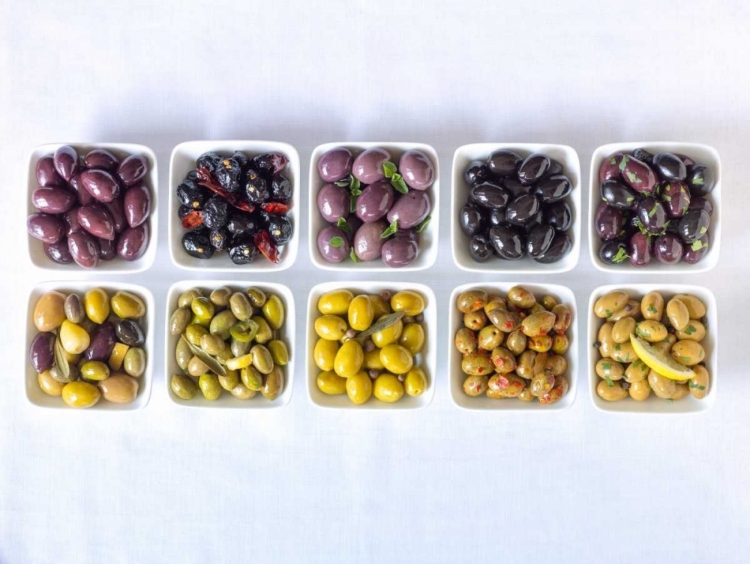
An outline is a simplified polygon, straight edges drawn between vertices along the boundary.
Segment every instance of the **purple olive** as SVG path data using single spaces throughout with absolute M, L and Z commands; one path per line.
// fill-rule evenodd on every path
M 561 201 L 550 205 L 544 206 L 543 213 L 543 221 L 550 225 L 558 231 L 566 231 L 572 226 L 572 210 L 569 203 L 566 201 Z
M 373 222 L 365 223 L 356 231 L 353 244 L 355 253 L 360 260 L 365 261 L 369 261 L 377 259 L 381 257 L 383 245 L 385 241 L 381 236 L 388 226 L 383 220 Z
M 78 220 L 78 211 L 79 207 L 74 207 L 69 210 L 64 214 L 62 216 L 63 219 L 67 228 L 66 235 L 68 235 L 74 232 L 82 229 L 82 228 Z
M 350 213 L 350 193 L 348 189 L 344 187 L 336 186 L 333 182 L 323 186 L 318 193 L 317 200 L 318 209 L 322 217 L 328 222 L 335 223 L 340 217 L 347 218 Z
M 535 261 L 541 264 L 549 264 L 560 261 L 572 248 L 572 242 L 566 233 L 557 232 L 551 244 L 545 252 L 534 258 Z
M 40 158 L 36 165 L 36 176 L 38 184 L 43 187 L 52 186 L 63 186 L 65 182 L 56 169 L 54 163 L 53 155 L 48 155 Z
M 416 190 L 400 195 L 388 212 L 386 217 L 389 223 L 397 222 L 399 227 L 403 229 L 409 229 L 418 225 L 428 216 L 431 210 L 431 204 L 429 196 L 426 192 Z
M 655 197 L 648 197 L 639 201 L 637 206 L 635 212 L 643 227 L 651 234 L 658 234 L 662 232 L 667 221 L 667 215 L 664 206 Z
M 75 175 L 79 168 L 79 158 L 75 149 L 69 146 L 61 146 L 55 151 L 53 159 L 55 168 L 58 173 L 65 181 L 69 181 Z
M 646 266 L 650 263 L 652 251 L 651 236 L 638 232 L 632 235 L 628 243 L 628 252 L 630 259 L 631 265 L 638 267 Z
M 572 185 L 569 179 L 563 175 L 558 175 L 554 176 L 547 176 L 536 183 L 533 192 L 543 204 L 547 204 L 554 203 L 563 199 L 572 191 Z
M 114 241 L 115 235 L 114 221 L 108 211 L 101 204 L 91 204 L 89 205 L 80 207 L 77 211 L 78 222 L 83 229 L 95 237 Z
M 132 186 L 144 178 L 148 170 L 149 165 L 147 159 L 141 155 L 131 155 L 121 162 L 117 169 L 117 175 L 126 186 Z
M 670 181 L 661 185 L 660 192 L 661 199 L 664 203 L 667 213 L 670 218 L 682 217 L 688 210 L 690 206 L 690 194 L 688 189 L 684 182 L 678 181 Z
M 108 261 L 114 259 L 117 255 L 115 242 L 113 240 L 101 239 L 100 237 L 97 241 L 99 248 L 99 259 L 103 261 Z
M 393 234 L 393 239 L 401 239 L 416 243 L 418 246 L 420 238 L 419 233 L 417 233 L 415 229 L 398 229 L 394 235 Z
M 472 237 L 484 231 L 486 220 L 482 210 L 478 206 L 468 203 L 462 207 L 459 216 L 459 225 L 463 233 L 468 237 Z M 504 210 L 499 210 L 503 215 L 504 220 Z
M 76 194 L 78 203 L 81 205 L 85 205 L 96 202 L 96 199 L 90 194 L 88 190 L 84 188 L 80 173 L 74 175 L 69 182 L 69 186 L 72 192 Z
M 136 227 L 142 224 L 149 216 L 151 208 L 151 198 L 149 189 L 142 183 L 138 183 L 127 189 L 124 195 L 123 203 L 125 215 L 127 222 L 130 227 Z
M 691 197 L 690 201 L 689 210 L 698 209 L 704 210 L 710 216 L 712 216 L 714 208 L 711 201 L 703 197 Z
M 32 203 L 38 211 L 45 213 L 56 214 L 60 214 L 65 212 L 72 208 L 76 200 L 75 196 L 70 192 L 64 189 L 55 187 L 39 187 L 32 194 Z
M 602 160 L 599 170 L 599 179 L 600 183 L 610 180 L 621 180 L 621 172 L 620 165 L 624 155 L 621 153 L 615 153 Z
M 658 153 L 653 158 L 653 165 L 661 180 L 666 182 L 673 181 L 682 181 L 686 178 L 687 172 L 685 164 L 677 155 L 670 153 Z
M 352 174 L 361 182 L 365 184 L 371 184 L 384 179 L 385 175 L 383 168 L 383 164 L 391 160 L 391 156 L 389 152 L 382 148 L 374 147 L 366 150 L 355 158 L 352 168 Z
M 93 268 L 97 266 L 99 258 L 99 250 L 97 241 L 94 237 L 84 230 L 80 230 L 68 235 L 68 247 L 73 260 L 80 266 L 86 268 Z
M 522 194 L 510 202 L 505 209 L 505 217 L 507 222 L 513 225 L 523 226 L 529 223 L 540 210 L 541 206 L 537 197 L 532 194 Z
M 691 243 L 703 237 L 708 231 L 710 223 L 710 216 L 705 210 L 699 209 L 690 210 L 680 219 L 677 230 L 684 242 Z
M 81 182 L 84 188 L 99 202 L 110 202 L 116 198 L 119 194 L 120 190 L 119 184 L 111 174 L 103 170 L 91 169 L 93 170 L 86 170 L 81 173 Z
M 53 350 L 55 339 L 55 335 L 51 332 L 40 332 L 33 338 L 29 351 L 30 362 L 36 372 L 40 373 L 51 368 L 54 364 L 54 354 Z
M 111 322 L 106 322 L 99 326 L 92 332 L 89 347 L 83 353 L 84 358 L 88 360 L 107 361 L 111 354 L 117 341 L 117 337 L 115 327 Z
M 428 157 L 421 151 L 417 150 L 408 150 L 401 157 L 398 164 L 398 170 L 407 185 L 411 188 L 417 190 L 426 190 L 433 184 L 434 178 L 434 168 L 432 163 Z
M 676 264 L 682 259 L 683 251 L 683 245 L 680 237 L 672 233 L 666 233 L 655 238 L 653 252 L 655 257 L 660 263 L 667 264 Z
M 508 150 L 497 150 L 491 154 L 487 161 L 487 165 L 490 171 L 495 175 L 501 177 L 515 176 L 519 167 L 523 161 L 523 158 L 515 152 Z
M 602 240 L 608 241 L 617 238 L 622 230 L 624 225 L 624 218 L 622 210 L 613 207 L 603 202 L 598 207 L 595 217 L 595 228 L 598 235 Z
M 349 239 L 341 229 L 333 226 L 324 227 L 318 234 L 317 241 L 318 250 L 325 261 L 331 263 L 339 263 L 349 258 L 351 249 Z
M 340 227 L 347 237 L 351 243 L 354 239 L 354 237 L 358 229 L 362 226 L 363 222 L 354 214 L 350 214 L 346 219 L 346 221 L 344 225 Z
M 386 181 L 379 181 L 366 187 L 357 199 L 356 204 L 356 214 L 365 223 L 376 221 L 384 217 L 392 206 L 394 201 L 394 191 L 390 183 Z
M 525 242 L 523 236 L 520 234 L 518 229 L 508 224 L 496 225 L 489 230 L 489 239 L 497 255 L 506 260 L 513 260 L 522 258 L 525 254 Z
M 105 170 L 111 173 L 116 171 L 120 163 L 118 158 L 110 152 L 104 149 L 93 149 L 83 158 L 84 166 L 88 169 L 100 169 Z
M 533 258 L 539 257 L 546 253 L 552 243 L 556 233 L 555 229 L 551 226 L 546 224 L 541 224 L 536 226 L 527 234 L 526 245 L 527 254 Z
M 469 200 L 474 203 L 483 208 L 490 209 L 504 209 L 509 201 L 509 195 L 507 191 L 497 183 L 491 182 L 482 182 L 471 188 L 469 195 Z
M 707 232 L 703 237 L 691 243 L 684 243 L 683 261 L 689 264 L 694 264 L 702 260 L 708 251 L 709 245 L 709 235 Z
M 396 238 L 394 237 L 386 241 L 382 247 L 382 260 L 385 265 L 394 268 L 401 268 L 411 265 L 417 257 L 418 253 L 418 244 L 405 238 Z
M 529 185 L 533 184 L 545 175 L 550 165 L 550 159 L 545 155 L 536 153 L 528 156 L 519 166 L 517 174 L 519 180 L 524 184 Z
M 713 190 L 715 186 L 715 178 L 712 169 L 704 165 L 696 165 L 690 169 L 686 179 L 686 183 L 690 191 L 692 196 L 705 196 Z
M 127 261 L 134 261 L 140 258 L 145 252 L 148 246 L 149 234 L 148 223 L 144 223 L 136 227 L 130 227 L 124 230 L 118 239 L 117 248 L 117 253 L 119 257 Z
M 599 249 L 599 256 L 602 261 L 609 264 L 619 264 L 628 259 L 628 248 L 626 242 L 619 239 L 604 242 Z
M 67 231 L 63 221 L 57 216 L 41 213 L 35 213 L 27 217 L 27 229 L 30 235 L 46 243 L 55 243 L 61 240 Z
M 64 237 L 56 243 L 44 243 L 43 245 L 44 251 L 47 257 L 54 262 L 60 264 L 69 264 L 73 262 L 73 259 L 68 248 L 67 238 Z
M 626 185 L 621 182 L 614 180 L 608 180 L 600 184 L 600 191 L 602 199 L 609 205 L 616 208 L 624 210 L 629 210 L 634 207 L 637 197 L 636 192 Z
M 627 155 L 623 155 L 620 167 L 622 171 L 622 178 L 625 183 L 639 193 L 650 194 L 654 189 L 656 185 L 656 176 L 653 170 L 646 164 L 633 157 Z
M 108 210 L 113 220 L 116 234 L 120 234 L 128 225 L 125 214 L 125 211 L 122 197 L 118 197 L 109 202 L 100 203 Z
M 320 178 L 326 182 L 335 182 L 343 179 L 351 173 L 354 159 L 350 150 L 344 147 L 338 147 L 328 151 L 322 155 L 318 161 L 317 167 Z

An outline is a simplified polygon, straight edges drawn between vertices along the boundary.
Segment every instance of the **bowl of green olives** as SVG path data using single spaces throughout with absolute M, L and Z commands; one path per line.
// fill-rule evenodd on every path
M 307 391 L 312 403 L 323 408 L 373 410 L 413 409 L 427 406 L 433 398 L 436 361 L 436 332 L 437 320 L 435 296 L 429 286 L 413 283 L 362 282 L 346 284 L 333 282 L 316 285 L 309 293 L 307 323 Z
M 129 411 L 143 408 L 150 399 L 153 370 L 154 338 L 154 297 L 147 288 L 134 284 L 105 282 L 68 282 L 44 282 L 34 287 L 29 294 L 27 311 L 25 370 L 26 377 L 25 390 L 28 401 L 35 406 L 46 408 L 71 408 L 101 411 Z
M 270 283 L 185 280 L 172 285 L 167 296 L 165 358 L 166 385 L 170 399 L 179 406 L 203 408 L 269 409 L 285 406 L 291 398 L 294 372 L 295 313 L 293 295 L 285 285 Z
M 455 405 L 467 410 L 526 411 L 543 411 L 564 409 L 572 405 L 576 397 L 578 361 L 578 341 L 576 300 L 572 290 L 562 285 L 520 283 L 489 283 L 480 285 L 468 284 L 455 288 L 451 295 L 449 306 L 449 367 L 451 396 Z

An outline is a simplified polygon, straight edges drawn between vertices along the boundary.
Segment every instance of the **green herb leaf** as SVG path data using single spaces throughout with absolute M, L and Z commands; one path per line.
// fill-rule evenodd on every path
M 343 246 L 345 242 L 343 238 L 338 236 L 334 236 L 329 240 L 329 244 L 333 247 L 335 248 L 339 248 Z
M 361 195 L 362 191 L 358 188 L 356 188 L 352 187 L 350 190 L 352 196 L 357 197 Z
M 361 184 L 359 180 L 355 177 L 352 175 L 350 175 L 350 187 L 353 193 L 354 190 L 358 190 L 361 188 Z
M 654 215 L 658 212 L 659 204 L 657 204 L 648 212 L 648 216 L 650 217 L 654 217 Z
M 398 229 L 398 225 L 397 220 L 394 220 L 389 226 L 386 230 L 381 233 L 381 238 L 387 238 L 394 234 L 395 234 Z
M 349 177 L 346 178 L 335 182 L 334 184 L 339 187 L 348 187 L 350 184 L 353 177 L 350 173 Z
M 669 202 L 671 202 L 672 198 L 671 195 L 667 194 L 663 195 L 663 200 Z
M 613 263 L 618 264 L 626 260 L 629 256 L 625 250 L 623 247 L 619 248 L 617 254 L 612 258 Z
M 354 263 L 358 263 L 361 261 L 360 260 L 356 254 L 354 249 L 352 248 L 350 252 L 350 258 Z
M 382 331 L 390 327 L 403 318 L 405 314 L 404 311 L 401 311 L 390 314 L 384 316 L 374 323 L 367 329 L 356 335 L 355 339 L 362 341 L 376 332 Z
M 70 378 L 70 366 L 66 356 L 59 337 L 55 339 L 53 351 L 54 355 L 55 363 L 62 376 L 67 379 Z
M 629 196 L 625 198 L 627 203 L 631 203 L 636 199 L 632 196 Z
M 691 381 L 688 383 L 688 387 L 692 389 L 705 390 L 705 386 L 697 384 Z
M 621 350 L 621 346 L 620 344 L 616 344 L 614 347 L 615 352 L 616 351 L 620 351 Z
M 697 185 L 703 185 L 704 183 L 704 178 L 701 176 L 696 176 L 696 177 L 692 179 L 691 183 Z
M 697 331 L 696 327 L 694 325 L 690 324 L 685 328 L 685 334 L 690 335 L 691 335 Z
M 351 227 L 343 217 L 341 217 L 337 220 L 336 224 L 336 228 L 337 227 L 345 233 L 349 234 L 353 231 Z
M 691 249 L 694 251 L 698 251 L 704 248 L 708 248 L 708 244 L 705 244 L 700 241 L 702 240 L 695 240 L 691 245 Z
M 389 179 L 393 177 L 397 172 L 397 166 L 393 162 L 385 161 L 382 166 L 385 177 Z
M 607 383 L 608 387 L 614 387 L 614 383 L 610 377 L 606 375 L 605 379 L 606 383 Z
M 613 314 L 614 313 L 610 310 L 606 309 L 605 312 L 606 317 L 608 318 L 612 316 Z
M 691 359 L 689 357 L 681 356 L 682 357 L 678 357 L 681 362 L 685 364 L 687 364 L 689 363 Z
M 394 174 L 391 178 L 391 183 L 394 188 L 399 192 L 403 194 L 409 193 L 408 187 L 400 174 Z
M 350 199 L 350 213 L 352 213 L 356 212 L 356 210 L 357 196 L 353 195 Z
M 700 234 L 702 235 L 706 233 L 707 231 L 707 227 L 703 226 L 702 226 L 699 231 Z
M 609 161 L 611 165 L 616 165 L 616 158 L 613 156 L 612 158 L 611 156 Z
M 417 225 L 416 230 L 417 233 L 422 233 L 427 227 L 431 220 L 431 216 L 429 215 Z
M 210 370 L 219 376 L 225 376 L 227 375 L 225 367 L 221 365 L 219 361 L 212 356 L 207 354 L 200 348 L 194 345 L 187 340 L 183 334 L 181 337 L 187 344 L 193 354 L 200 359 L 203 363 L 207 365 Z
M 629 156 L 627 155 L 623 155 L 622 159 L 619 165 L 619 167 L 620 171 L 624 171 L 626 167 L 626 165 L 629 159 Z
M 635 183 L 637 178 L 637 176 L 632 172 L 628 171 L 627 173 L 626 171 L 626 176 L 630 182 L 631 183 Z
M 612 366 L 612 364 L 610 363 L 602 363 L 601 367 L 602 367 L 603 370 L 611 370 Z
M 647 311 L 651 313 L 656 314 L 658 313 L 656 308 L 652 305 L 650 305 L 647 307 Z

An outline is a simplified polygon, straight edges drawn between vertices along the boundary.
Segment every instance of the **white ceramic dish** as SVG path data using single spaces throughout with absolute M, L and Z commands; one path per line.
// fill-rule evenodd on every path
M 157 248 L 159 207 L 157 159 L 153 151 L 144 145 L 124 143 L 53 143 L 38 146 L 32 151 L 29 159 L 27 175 L 27 216 L 37 211 L 31 203 L 31 194 L 38 186 L 36 178 L 36 164 L 43 157 L 54 153 L 62 145 L 72 145 L 82 158 L 92 149 L 106 149 L 122 160 L 129 155 L 143 154 L 149 162 L 149 170 L 144 180 L 151 193 L 151 211 L 149 217 L 149 242 L 145 253 L 136 261 L 126 261 L 117 257 L 110 261 L 100 261 L 95 269 L 85 269 L 73 263 L 67 265 L 54 263 L 45 255 L 42 242 L 27 234 L 28 255 L 33 265 L 41 270 L 74 274 L 89 272 L 97 274 L 107 274 L 114 273 L 121 274 L 143 272 L 154 263 Z
M 350 409 L 365 411 L 379 411 L 422 408 L 427 406 L 433 399 L 437 372 L 436 360 L 437 340 L 437 305 L 434 293 L 429 287 L 421 284 L 378 281 L 379 282 L 353 282 L 349 283 L 335 282 L 322 283 L 312 288 L 308 298 L 306 359 L 307 373 L 307 385 L 308 395 L 313 404 L 323 408 Z M 320 314 L 317 308 L 318 299 L 324 294 L 335 289 L 348 289 L 356 293 L 374 294 L 384 290 L 395 292 L 402 290 L 413 290 L 421 293 L 427 303 L 424 311 L 425 345 L 423 351 L 417 356 L 415 364 L 421 367 L 426 373 L 428 380 L 427 388 L 421 396 L 412 397 L 405 394 L 400 400 L 394 403 L 385 403 L 373 397 L 363 405 L 354 405 L 346 395 L 331 396 L 323 393 L 318 389 L 316 382 L 318 375 L 321 371 L 315 363 L 313 357 L 313 350 L 318 338 L 314 328 L 314 321 Z
M 564 145 L 529 143 L 476 143 L 459 147 L 454 154 L 452 169 L 451 212 L 451 244 L 454 263 L 464 271 L 503 274 L 549 274 L 571 271 L 579 261 L 581 242 L 581 218 L 582 214 L 581 199 L 581 170 L 578 156 L 574 148 Z M 464 171 L 472 160 L 485 160 L 495 151 L 500 149 L 513 150 L 525 157 L 533 153 L 541 153 L 562 163 L 564 167 L 564 173 L 574 186 L 568 198 L 572 209 L 572 225 L 567 233 L 573 244 L 569 253 L 558 262 L 550 264 L 541 264 L 528 257 L 519 260 L 509 261 L 493 258 L 483 263 L 475 262 L 468 253 L 469 240 L 462 232 L 459 225 L 459 214 L 468 197 L 468 188 L 464 180 Z
M 39 388 L 36 371 L 31 366 L 28 355 L 32 340 L 38 332 L 33 322 L 32 316 L 36 302 L 43 294 L 55 290 L 66 294 L 76 292 L 82 299 L 84 293 L 93 288 L 104 288 L 111 297 L 117 290 L 128 291 L 142 298 L 146 305 L 147 311 L 142 327 L 146 336 L 145 350 L 147 363 L 144 374 L 139 378 L 139 389 L 135 401 L 128 404 L 115 404 L 102 399 L 95 405 L 85 411 L 117 412 L 137 410 L 145 407 L 150 398 L 153 375 L 155 349 L 154 344 L 155 320 L 155 303 L 153 295 L 147 288 L 138 285 L 117 282 L 93 281 L 89 282 L 75 281 L 56 281 L 42 283 L 32 288 L 28 300 L 26 318 L 26 340 L 23 355 L 26 379 L 25 386 L 26 397 L 30 403 L 38 407 L 63 409 L 78 411 L 66 405 L 60 397 L 53 397 L 46 394 Z
M 294 380 L 295 354 L 298 354 L 295 344 L 295 307 L 293 294 L 287 286 L 272 283 L 248 281 L 214 280 L 185 280 L 174 283 L 168 290 L 165 315 L 165 384 L 169 398 L 179 407 L 198 408 L 271 409 L 285 406 L 291 398 Z M 235 399 L 229 392 L 223 390 L 219 399 L 212 401 L 206 400 L 199 391 L 192 400 L 181 400 L 171 390 L 170 381 L 173 374 L 184 373 L 177 364 L 175 357 L 175 350 L 179 335 L 169 334 L 169 320 L 177 305 L 179 296 L 188 289 L 198 287 L 205 291 L 204 296 L 220 286 L 227 286 L 238 291 L 243 291 L 250 287 L 257 287 L 268 293 L 273 293 L 280 297 L 286 308 L 285 322 L 279 333 L 280 338 L 286 342 L 290 355 L 289 364 L 284 368 L 286 377 L 283 392 L 273 401 L 266 400 L 260 393 L 248 400 Z
M 450 393 L 454 404 L 463 409 L 483 411 L 532 411 L 536 412 L 557 411 L 570 407 L 576 399 L 579 364 L 578 317 L 579 313 L 574 293 L 566 286 L 547 284 L 542 285 L 522 282 L 494 283 L 467 284 L 456 287 L 451 294 L 449 305 L 449 332 L 447 342 L 449 357 Z M 454 338 L 457 331 L 463 327 L 463 315 L 456 307 L 457 297 L 463 292 L 473 289 L 483 289 L 491 293 L 498 293 L 506 297 L 508 291 L 518 284 L 533 292 L 539 301 L 544 295 L 552 295 L 561 303 L 569 306 L 574 317 L 567 333 L 570 343 L 569 350 L 565 355 L 568 365 L 567 376 L 569 380 L 569 391 L 559 402 L 549 405 L 543 405 L 537 401 L 525 402 L 515 399 L 496 400 L 484 396 L 470 397 L 463 392 L 463 382 L 466 376 L 461 369 L 462 356 L 455 347 Z
M 360 272 L 406 272 L 422 270 L 431 267 L 436 261 L 438 249 L 440 174 L 438 157 L 434 148 L 426 144 L 397 142 L 335 142 L 316 146 L 311 156 L 309 176 L 309 229 L 309 240 L 311 260 L 319 268 L 326 270 Z M 328 225 L 318 212 L 317 201 L 318 192 L 326 183 L 319 177 L 317 167 L 320 157 L 329 150 L 341 146 L 350 149 L 355 157 L 368 148 L 380 147 L 389 151 L 396 165 L 402 153 L 414 149 L 419 150 L 426 154 L 432 162 L 435 172 L 434 183 L 427 191 L 432 203 L 430 215 L 432 219 L 426 229 L 420 234 L 419 253 L 416 259 L 410 266 L 397 269 L 388 267 L 379 260 L 355 263 L 348 259 L 338 264 L 325 262 L 317 247 L 317 237 L 320 230 Z
M 589 205 L 588 228 L 590 257 L 595 267 L 603 272 L 635 274 L 679 274 L 704 272 L 713 268 L 719 260 L 721 236 L 721 164 L 718 152 L 712 147 L 704 144 L 671 142 L 630 142 L 602 145 L 595 150 L 592 157 L 589 184 Z M 603 160 L 614 153 L 623 151 L 630 152 L 639 147 L 653 153 L 664 152 L 673 152 L 687 155 L 697 163 L 709 166 L 713 171 L 716 179 L 715 188 L 706 198 L 713 203 L 714 210 L 709 227 L 709 250 L 701 261 L 692 265 L 682 262 L 675 265 L 665 265 L 653 258 L 649 264 L 643 267 L 635 267 L 628 261 L 615 265 L 608 264 L 601 260 L 599 253 L 602 243 L 595 229 L 594 220 L 598 205 L 601 201 L 599 177 L 599 169 Z
M 620 413 L 651 414 L 655 413 L 668 414 L 696 413 L 705 411 L 713 405 L 717 394 L 718 370 L 718 318 L 716 300 L 712 291 L 702 286 L 671 284 L 618 284 L 598 287 L 591 295 L 588 306 L 588 332 L 587 337 L 589 393 L 595 407 L 601 411 Z M 604 401 L 596 394 L 596 387 L 601 380 L 595 372 L 595 366 L 600 357 L 597 350 L 592 345 L 596 341 L 599 329 L 604 321 L 593 314 L 593 306 L 600 297 L 613 290 L 624 290 L 633 298 L 641 298 L 650 291 L 658 291 L 662 293 L 666 302 L 676 294 L 693 294 L 705 303 L 707 310 L 707 335 L 701 343 L 706 353 L 706 367 L 710 375 L 710 387 L 707 396 L 701 400 L 688 396 L 679 400 L 671 401 L 658 398 L 652 393 L 647 400 L 640 402 L 628 398 L 615 402 Z
M 220 272 L 245 274 L 254 272 L 264 273 L 282 271 L 290 267 L 296 259 L 299 246 L 299 232 L 301 228 L 300 198 L 300 164 L 298 152 L 290 144 L 268 141 L 229 141 L 192 141 L 179 144 L 173 149 L 170 161 L 168 221 L 169 245 L 170 256 L 174 264 L 186 270 L 205 272 Z M 283 174 L 291 181 L 293 189 L 292 207 L 287 214 L 294 226 L 294 232 L 290 241 L 280 252 L 281 261 L 275 264 L 261 256 L 252 263 L 245 265 L 237 265 L 232 262 L 227 253 L 218 253 L 210 259 L 198 259 L 191 256 L 183 249 L 181 242 L 186 231 L 182 227 L 177 214 L 180 204 L 176 196 L 176 189 L 190 171 L 195 169 L 196 158 L 208 151 L 213 151 L 229 156 L 235 151 L 242 151 L 250 157 L 263 153 L 276 152 L 284 154 L 288 159 L 288 164 Z

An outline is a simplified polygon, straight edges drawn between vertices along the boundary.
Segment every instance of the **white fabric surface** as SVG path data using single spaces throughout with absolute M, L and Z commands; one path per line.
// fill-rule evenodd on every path
M 741 1 L 514 2 L 302 1 L 66 2 L 0 0 L 0 183 L 6 209 L 2 223 L 3 368 L 0 384 L 0 563 L 223 562 L 748 562 L 750 509 L 747 343 L 750 265 L 747 238 L 750 94 L 748 4 Z M 165 243 L 168 160 L 172 148 L 182 140 L 207 139 L 281 139 L 298 147 L 305 171 L 314 145 L 334 140 L 412 140 L 433 144 L 439 153 L 442 179 L 439 259 L 426 273 L 386 275 L 383 279 L 429 281 L 443 307 L 455 285 L 476 280 L 527 280 L 565 283 L 576 292 L 583 336 L 588 295 L 598 284 L 678 280 L 672 277 L 607 276 L 593 270 L 585 243 L 577 269 L 556 277 L 474 276 L 454 268 L 449 247 L 450 164 L 456 146 L 477 141 L 540 141 L 570 144 L 578 150 L 586 184 L 591 153 L 601 143 L 631 140 L 703 141 L 718 148 L 723 162 L 723 238 L 720 263 L 712 272 L 684 279 L 711 287 L 719 300 L 721 389 L 714 408 L 699 416 L 616 416 L 596 412 L 589 399 L 585 370 L 579 373 L 578 399 L 570 409 L 554 413 L 469 413 L 452 406 L 445 368 L 435 374 L 436 396 L 429 408 L 410 412 L 379 413 L 317 410 L 305 396 L 304 313 L 308 289 L 331 276 L 311 266 L 304 220 L 299 258 L 291 271 L 262 278 L 289 284 L 297 297 L 298 325 L 294 395 L 286 408 L 264 412 L 178 409 L 167 398 L 162 370 L 165 292 L 171 283 L 191 276 L 171 266 Z M 44 274 L 32 269 L 25 258 L 24 175 L 27 155 L 34 145 L 58 141 L 133 141 L 153 147 L 159 159 L 160 201 L 159 255 L 146 275 L 122 278 L 150 286 L 157 299 L 156 372 L 151 402 L 143 411 L 114 415 L 36 409 L 24 400 L 22 328 L 27 292 Z M 442 346 L 447 328 L 447 308 L 442 307 L 438 332 Z M 448 353 L 440 349 L 437 365 L 446 367 Z

